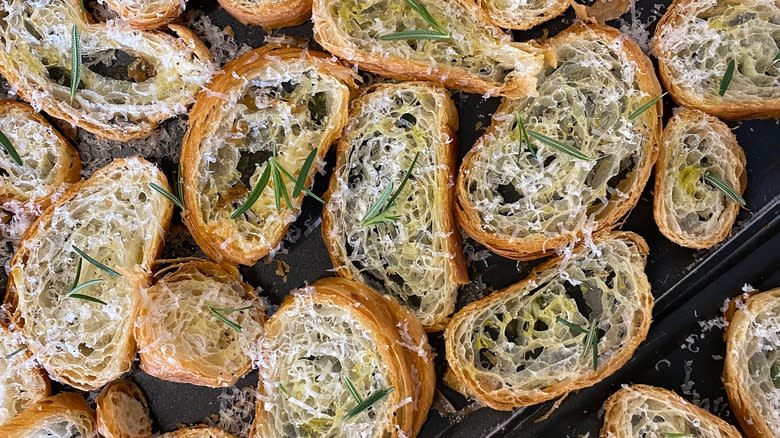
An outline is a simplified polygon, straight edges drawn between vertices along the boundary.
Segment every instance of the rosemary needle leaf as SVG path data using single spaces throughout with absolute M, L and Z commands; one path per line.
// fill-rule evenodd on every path
M 181 209 L 184 210 L 184 206 L 180 199 L 175 195 L 171 193 L 159 185 L 155 183 L 150 182 L 149 185 L 153 189 L 168 199 Z
M 726 197 L 739 204 L 744 206 L 746 202 L 742 196 L 732 187 L 722 179 L 710 172 L 706 172 L 703 178 L 706 182 L 715 188 L 721 191 Z
M 377 203 L 372 206 L 361 221 L 361 225 L 368 225 L 376 223 L 383 222 L 383 221 L 375 222 L 374 219 L 382 213 L 383 208 L 387 203 L 387 201 L 391 195 L 393 190 L 393 184 L 391 183 L 382 193 Z
M 87 295 L 80 294 L 76 293 L 72 293 L 67 295 L 68 298 L 74 298 L 92 302 L 99 303 L 97 304 L 107 305 L 107 303 L 97 298 Z
M 221 312 L 234 312 L 246 310 L 250 309 L 254 307 L 253 305 L 249 305 L 241 307 L 221 307 L 213 306 L 214 305 L 210 306 L 215 310 Z
M 78 27 L 74 24 L 72 28 L 71 64 L 71 75 L 70 98 L 71 102 L 75 97 L 81 77 L 81 64 L 82 60 L 80 38 Z
M 648 102 L 642 105 L 636 110 L 629 115 L 629 120 L 632 120 L 638 117 L 646 111 L 652 107 L 665 96 L 669 93 L 664 91 L 664 93 L 652 99 Z
M 272 175 L 274 184 L 274 188 L 278 190 L 285 202 L 288 208 L 292 210 L 293 206 L 286 186 L 284 180 L 280 171 L 280 165 L 274 161 L 274 164 L 272 170 Z M 280 210 L 280 207 L 277 203 L 277 209 Z
M 207 305 L 208 310 L 218 319 L 227 325 L 232 329 L 237 332 L 242 332 L 242 327 L 237 323 L 227 318 L 223 315 L 219 309 L 211 305 Z
M 3 357 L 6 359 L 10 359 L 28 348 L 26 345 L 24 345 Z
M 75 289 L 77 287 L 80 280 L 81 271 L 82 271 L 83 258 L 79 256 L 79 259 L 77 263 L 76 276 L 75 274 L 74 280 L 71 286 L 71 290 Z
M 310 169 L 317 155 L 317 148 L 314 148 L 309 154 L 306 159 L 295 182 L 295 186 L 294 190 L 292 194 L 293 197 L 298 197 L 301 192 L 305 187 L 305 182 L 308 175 Z
M 691 438 L 692 436 L 691 434 L 685 433 L 680 433 L 674 432 L 672 433 L 665 433 L 664 436 L 666 438 Z
M 236 219 L 250 209 L 259 198 L 262 192 L 265 188 L 269 180 L 271 169 L 270 162 L 264 170 L 258 182 L 253 189 L 245 202 L 231 214 L 231 219 Z
M 735 61 L 732 58 L 729 62 L 720 83 L 719 90 L 719 95 L 724 96 L 733 78 L 733 75 L 735 71 L 736 65 Z
M 281 391 L 281 392 L 285 394 L 285 396 L 289 397 L 290 395 L 288 391 L 282 383 L 279 383 L 279 388 Z
M 388 203 L 388 207 L 393 204 L 396 199 L 400 194 L 402 190 L 406 184 L 416 164 L 419 157 L 419 152 L 417 152 L 414 157 L 410 166 L 402 179 L 400 184 L 398 188 L 391 198 L 389 199 Z
M 572 323 L 560 317 L 556 317 L 557 321 L 565 325 L 573 331 L 577 333 L 578 334 L 583 334 L 588 332 L 589 331 L 583 328 L 579 325 Z
M 101 279 L 93 279 L 77 285 L 78 286 L 74 287 L 68 292 L 67 297 L 73 297 L 78 292 L 89 287 L 99 284 L 103 284 L 101 283 L 105 282 Z
M 353 398 L 355 399 L 356 403 L 360 404 L 364 401 L 363 400 L 358 393 L 352 381 L 347 377 L 344 378 L 345 385 Z
M 22 166 L 23 163 L 18 153 L 10 141 L 4 133 L 0 130 L 0 144 L 6 152 L 18 165 Z
M 292 181 L 296 182 L 296 188 L 300 177 L 298 178 L 294 177 L 293 175 L 277 162 L 276 165 L 282 173 Z M 317 195 L 306 187 L 302 187 L 301 191 L 324 205 L 324 200 Z M 293 197 L 297 197 L 297 193 L 296 195 L 294 191 Z M 304 175 L 303 171 L 301 171 L 301 175 Z
M 121 274 L 102 263 L 96 260 L 74 245 L 72 245 L 72 249 L 81 257 L 97 268 L 103 271 L 109 275 L 113 277 L 121 277 Z
M 434 31 L 422 29 L 412 29 L 380 36 L 382 37 L 378 39 L 387 41 L 400 40 L 443 40 L 450 39 L 451 37 L 438 31 Z
M 528 137 L 527 130 L 523 121 L 518 112 L 514 113 L 515 120 L 516 136 L 518 137 L 519 147 L 519 153 L 523 152 L 523 146 L 525 146 L 531 154 L 535 157 L 536 155 L 536 150 L 533 146 Z
M 446 30 L 437 22 L 424 5 L 416 0 L 405 0 L 407 4 L 423 18 L 427 22 L 441 34 L 447 34 Z
M 356 406 L 346 413 L 345 420 L 351 419 L 353 417 L 368 409 L 373 405 L 379 401 L 384 398 L 394 390 L 393 386 L 385 389 L 379 390 L 375 392 L 369 396 Z
M 776 55 L 772 63 L 773 66 L 779 62 L 780 62 L 780 50 Z
M 528 134 L 535 139 L 540 141 L 545 144 L 552 147 L 573 157 L 584 160 L 593 160 L 593 158 L 583 153 L 577 149 L 567 145 L 557 140 L 537 132 L 533 130 L 527 130 Z

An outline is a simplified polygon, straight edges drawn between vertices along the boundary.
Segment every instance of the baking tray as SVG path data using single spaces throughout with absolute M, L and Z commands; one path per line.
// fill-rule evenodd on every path
M 652 219 L 652 180 L 621 228 L 642 234 L 651 248 L 647 270 L 656 301 L 653 325 L 647 340 L 624 368 L 598 385 L 568 396 L 545 421 L 537 421 L 551 409 L 552 402 L 506 413 L 475 406 L 440 382 L 445 365 L 442 334 L 430 334 L 430 341 L 437 353 L 438 398 L 419 436 L 423 438 L 448 437 L 596 437 L 601 424 L 600 406 L 621 384 L 646 383 L 670 388 L 734 423 L 720 381 L 724 345 L 718 317 L 724 300 L 739 293 L 745 282 L 761 290 L 780 286 L 778 255 L 780 247 L 780 150 L 767 140 L 780 135 L 780 128 L 775 121 L 751 121 L 732 125 L 747 157 L 748 186 L 745 196 L 749 210 L 741 210 L 733 235 L 725 242 L 709 250 L 695 251 L 682 248 L 663 238 Z M 330 275 L 332 266 L 320 234 L 321 205 L 306 197 L 300 215 L 274 257 L 265 258 L 252 267 L 240 268 L 245 280 L 262 291 L 272 305 L 278 305 L 290 290 Z M 249 393 L 257 384 L 256 370 L 239 381 L 235 388 L 215 389 L 162 381 L 146 374 L 135 365 L 130 375 L 148 395 L 156 432 L 167 432 L 182 426 L 207 422 L 219 425 L 219 419 L 239 414 L 247 425 L 253 413 L 251 409 L 225 410 L 236 398 L 237 388 Z M 66 131 L 77 145 L 86 163 L 84 177 L 113 157 L 141 154 L 159 164 L 172 179 L 186 116 L 163 125 L 165 148 L 149 147 L 143 140 L 114 144 L 109 155 L 96 153 L 95 139 L 82 131 Z M 492 254 L 468 238 L 465 242 L 471 283 L 460 288 L 458 307 L 522 279 L 535 263 L 521 263 Z M 199 33 L 211 26 L 225 31 L 204 39 L 207 44 L 229 47 L 227 51 L 263 45 L 266 34 L 261 28 L 243 26 L 212 1 L 188 1 L 185 23 L 199 23 Z M 461 159 L 488 124 L 500 99 L 457 93 L 452 94 L 460 116 L 459 138 Z M 670 1 L 638 0 L 634 10 L 612 25 L 629 29 L 647 24 L 650 31 Z M 202 256 L 182 225 L 177 212 L 163 257 Z M 514 34 L 520 40 L 554 33 L 574 22 L 571 9 L 561 17 L 535 30 Z M 272 31 L 272 37 L 290 36 L 309 39 L 311 48 L 320 48 L 312 41 L 310 24 Z M 327 174 L 316 176 L 314 192 L 323 193 L 336 157 L 332 150 L 327 158 Z M 664 112 L 669 115 L 673 107 L 668 102 Z M 364 75 L 367 83 L 376 80 L 370 75 Z M 98 7 L 93 0 L 87 6 Z

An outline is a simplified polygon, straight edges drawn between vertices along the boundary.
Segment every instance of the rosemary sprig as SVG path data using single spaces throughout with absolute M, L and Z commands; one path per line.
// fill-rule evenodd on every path
M 343 419 L 348 420 L 366 410 L 384 398 L 395 389 L 392 387 L 378 390 L 364 399 L 360 397 L 351 381 L 345 377 L 345 383 L 353 398 L 355 398 L 357 405 L 348 411 Z
M 347 377 L 345 377 L 344 380 L 345 385 L 355 401 L 359 404 L 363 402 L 362 398 L 358 393 L 352 381 Z
M 410 175 L 417 162 L 419 155 L 418 151 L 414 157 L 410 166 L 406 172 L 399 185 L 397 190 L 393 193 L 393 185 L 392 183 L 384 190 L 376 204 L 371 207 L 360 222 L 361 225 L 368 226 L 385 222 L 389 222 L 398 220 L 399 216 L 390 214 L 390 209 L 407 182 Z
M 692 437 L 692 435 L 687 433 L 681 433 L 674 432 L 670 433 L 665 433 L 665 438 L 687 438 Z
M 96 260 L 74 245 L 72 245 L 72 249 L 82 258 L 97 268 L 103 271 L 112 277 L 121 277 L 121 274 L 102 263 Z
M 155 183 L 151 182 L 150 181 L 149 185 L 152 189 L 156 191 L 168 199 L 177 206 L 184 211 L 184 206 L 181 200 L 175 194 L 171 193 L 161 186 Z
M 236 322 L 227 318 L 227 317 L 223 315 L 223 312 L 235 312 L 249 309 L 253 307 L 252 305 L 236 308 L 217 307 L 207 303 L 207 309 L 221 321 L 237 332 L 242 332 L 242 327 Z
M 540 133 L 533 130 L 527 129 L 528 136 L 540 141 L 545 144 L 552 147 L 573 157 L 584 160 L 593 160 L 593 158 L 583 153 L 577 149 L 563 143 L 555 139 Z
M 81 76 L 81 68 L 82 58 L 80 38 L 78 27 L 74 24 L 72 28 L 71 64 L 71 75 L 70 98 L 71 104 L 77 91 Z
M 770 369 L 771 378 L 776 388 L 780 388 L 780 363 L 776 362 L 777 363 L 774 363 Z
M 417 0 L 405 0 L 405 2 L 427 22 L 435 30 L 413 29 L 393 33 L 381 36 L 380 40 L 442 40 L 451 38 L 446 29 L 437 22 L 424 5 Z
M 104 280 L 100 279 L 92 279 L 77 285 L 70 290 L 66 296 L 69 297 L 73 297 L 74 295 L 78 295 L 77 292 L 89 287 L 100 284 L 104 283 Z
M 724 96 L 727 91 L 730 84 L 733 78 L 734 72 L 736 67 L 736 63 L 732 58 L 729 62 L 720 83 L 719 90 L 719 95 Z
M 713 187 L 721 191 L 726 197 L 735 202 L 739 204 L 744 206 L 746 202 L 742 196 L 732 187 L 726 182 L 719 177 L 712 173 L 708 171 L 703 176 L 704 181 Z
M 536 150 L 530 141 L 528 137 L 528 133 L 524 123 L 519 113 L 515 111 L 514 115 L 515 119 L 515 134 L 519 143 L 519 148 L 518 155 L 520 155 L 525 147 L 535 158 L 536 154 Z
M 779 62 L 780 62 L 780 50 L 776 55 L 772 63 L 773 66 Z
M 284 395 L 285 393 L 285 396 L 289 397 L 290 395 L 288 391 L 285 386 L 281 383 L 279 383 L 279 388 Z
M 7 353 L 4 357 L 6 360 L 11 358 L 24 351 L 28 348 L 26 345 L 22 345 L 21 347 L 8 354 Z
M 7 154 L 12 158 L 14 162 L 21 166 L 24 165 L 18 153 L 10 141 L 4 133 L 0 130 L 0 144 Z
M 76 273 L 70 289 L 65 298 L 74 298 L 99 303 L 105 305 L 108 303 L 91 296 L 78 293 L 80 291 L 91 286 L 103 283 L 103 279 L 95 279 L 79 284 L 83 265 L 83 261 L 85 258 L 89 261 L 91 260 L 105 267 L 105 265 L 100 264 L 77 248 L 73 246 L 74 250 L 80 255 L 77 265 Z
M 660 95 L 652 99 L 646 103 L 641 106 L 636 110 L 629 115 L 629 120 L 632 120 L 638 117 L 646 111 L 654 106 L 661 99 L 669 93 L 665 92 Z
M 593 363 L 593 369 L 597 371 L 599 363 L 599 353 L 598 351 L 599 337 L 597 329 L 597 324 L 593 321 L 589 322 L 589 327 L 586 329 L 579 325 L 570 322 L 560 317 L 556 317 L 557 321 L 565 325 L 577 334 L 586 334 L 583 344 L 584 348 L 581 356 L 585 356 L 590 352 L 592 353 Z
M 67 295 L 68 298 L 74 298 L 83 300 L 93 302 L 104 305 L 107 305 L 107 303 L 97 298 L 87 295 L 75 293 L 72 293 Z

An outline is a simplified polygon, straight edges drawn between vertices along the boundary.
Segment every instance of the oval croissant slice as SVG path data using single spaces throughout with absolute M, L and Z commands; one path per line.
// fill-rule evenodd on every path
M 152 164 L 140 158 L 116 159 L 84 182 L 72 187 L 27 230 L 12 261 L 6 302 L 17 305 L 15 317 L 19 322 L 30 349 L 52 378 L 83 390 L 97 389 L 128 371 L 135 354 L 135 345 L 132 329 L 140 302 L 139 290 L 146 285 L 151 264 L 161 250 L 164 236 L 172 214 L 172 204 L 151 187 L 152 182 L 170 191 L 164 175 Z
M 115 381 L 103 388 L 96 400 L 97 408 L 97 431 L 105 438 L 148 438 L 152 436 L 152 423 L 146 398 L 142 391 L 130 380 L 125 379 Z
M 44 118 L 25 103 L 6 100 L 0 100 L 0 142 L 8 141 L 22 163 L 17 162 L 12 152 L 7 151 L 7 144 L 2 146 L 3 150 L 0 154 L 0 202 L 12 199 L 22 202 L 32 201 L 46 205 L 50 197 L 65 184 L 77 182 L 80 178 L 80 159 L 77 151 Z
M 667 88 L 678 103 L 730 120 L 753 118 L 774 118 L 780 116 L 780 63 L 777 58 L 780 27 L 780 4 L 774 0 L 678 0 L 671 5 L 659 22 L 653 40 L 653 51 L 658 59 L 660 76 Z
M 323 211 L 323 236 L 338 274 L 344 277 L 366 281 L 390 293 L 411 309 L 428 329 L 441 329 L 454 309 L 458 286 L 469 282 L 460 243 L 460 237 L 452 214 L 454 166 L 457 150 L 454 133 L 457 129 L 457 113 L 446 90 L 429 84 L 418 82 L 378 86 L 360 98 L 353 106 L 349 123 L 338 145 L 337 163 L 326 198 L 326 205 Z M 387 210 L 389 218 L 378 217 L 372 221 L 371 209 L 378 204 L 384 206 L 382 194 L 399 191 L 398 195 Z M 403 187 L 402 182 L 408 172 L 409 176 Z
M 131 26 L 138 29 L 154 29 L 162 26 L 174 20 L 184 9 L 186 4 L 186 0 L 104 0 L 108 5 L 120 18 Z
M 206 254 L 213 259 L 251 265 L 276 247 L 298 214 L 305 191 L 310 185 L 331 144 L 339 135 L 347 119 L 349 96 L 355 77 L 352 71 L 319 53 L 297 49 L 265 46 L 243 55 L 229 64 L 198 97 L 189 119 L 190 127 L 185 136 L 181 161 L 186 205 L 185 220 L 192 235 Z M 296 185 L 310 155 L 316 152 L 300 187 Z
M 412 314 L 388 297 L 383 297 L 364 285 L 344 279 L 329 278 L 321 280 L 288 296 L 277 312 L 269 319 L 263 344 L 255 431 L 257 436 L 287 436 L 333 438 L 344 436 L 379 437 L 415 437 L 426 417 L 432 400 L 435 380 L 431 351 L 422 327 Z
M 566 11 L 572 0 L 479 0 L 479 4 L 489 21 L 498 26 L 503 28 L 523 30 L 531 28 L 556 17 Z
M 12 332 L 4 325 L 0 323 L 0 425 L 5 423 L 34 403 L 50 395 L 51 391 L 49 381 L 44 372 L 37 367 L 32 356 L 20 336 Z
M 160 438 L 234 438 L 234 436 L 218 428 L 202 426 L 196 426 L 194 427 L 184 428 L 161 435 Z
M 170 26 L 179 38 L 160 32 L 135 30 L 119 22 L 90 24 L 77 0 L 41 0 L 33 3 L 26 0 L 9 0 L 0 4 L 0 16 L 4 17 L 0 30 L 0 72 L 25 100 L 51 115 L 106 138 L 122 141 L 147 136 L 163 121 L 186 112 L 195 95 L 210 78 L 213 68 L 209 52 L 190 30 L 181 26 Z M 72 78 L 80 77 L 77 89 L 72 91 Z
M 726 333 L 726 353 L 723 380 L 730 404 L 746 435 L 751 438 L 767 438 L 780 436 L 780 287 L 751 297 L 742 308 L 736 312 L 731 320 Z
M 81 396 L 75 393 L 64 392 L 59 394 L 40 400 L 5 424 L 0 426 L 0 436 L 7 438 L 36 438 L 40 437 L 55 438 L 97 438 L 95 413 Z
M 708 248 L 726 238 L 730 232 L 738 213 L 740 205 L 727 197 L 718 189 L 704 180 L 708 173 L 716 176 L 740 193 L 744 192 L 746 184 L 745 155 L 729 127 L 717 118 L 696 110 L 682 108 L 671 118 L 663 132 L 660 156 L 656 166 L 654 201 L 654 216 L 661 232 L 672 241 L 686 247 L 695 248 Z
M 635 205 L 648 179 L 657 155 L 656 145 L 660 131 L 660 104 L 654 105 L 639 115 L 632 118 L 635 112 L 661 92 L 651 63 L 636 44 L 616 30 L 605 26 L 578 24 L 550 40 L 550 46 L 557 56 L 557 68 L 549 72 L 539 87 L 540 97 L 514 101 L 506 99 L 499 108 L 490 127 L 465 157 L 458 176 L 456 213 L 460 226 L 473 238 L 501 255 L 520 260 L 539 258 L 552 250 L 566 245 L 585 232 L 610 228 Z
M 644 270 L 648 248 L 642 238 L 632 233 L 608 233 L 595 240 L 592 244 L 575 249 L 570 257 L 553 259 L 537 267 L 527 279 L 470 304 L 455 314 L 445 333 L 446 356 L 450 369 L 447 382 L 462 392 L 495 409 L 504 410 L 540 403 L 595 384 L 613 373 L 628 361 L 649 330 L 653 300 Z
M 741 438 L 741 434 L 732 426 L 721 419 L 687 401 L 672 391 L 645 385 L 632 385 L 619 390 L 608 399 L 605 405 L 604 424 L 600 434 L 601 438 L 658 438 L 673 437 Z
M 311 15 L 312 5 L 312 0 L 219 0 L 219 4 L 233 16 L 241 22 L 245 24 L 253 24 L 262 26 L 268 29 L 285 27 L 298 25 L 307 21 Z
M 164 380 L 214 387 L 230 386 L 252 369 L 250 352 L 255 351 L 265 317 L 262 307 L 257 305 L 252 287 L 242 281 L 237 269 L 231 265 L 220 265 L 203 260 L 193 260 L 166 268 L 167 272 L 148 289 L 137 320 L 135 329 L 140 355 L 140 367 L 148 373 Z
M 481 20 L 478 6 L 471 0 L 422 0 L 418 2 L 423 5 L 441 29 L 437 30 L 405 0 L 313 0 L 314 37 L 326 50 L 357 65 L 363 70 L 401 80 L 431 80 L 456 89 L 472 93 L 515 96 L 536 95 L 537 77 L 542 73 L 544 54 L 532 43 L 513 43 L 510 37 L 499 29 Z M 389 39 L 400 33 L 412 31 L 434 32 L 449 35 L 448 39 Z

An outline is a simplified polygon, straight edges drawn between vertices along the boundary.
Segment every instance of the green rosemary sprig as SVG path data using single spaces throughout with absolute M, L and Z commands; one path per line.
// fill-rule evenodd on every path
M 165 197 L 181 209 L 184 210 L 184 206 L 181 200 L 175 194 L 171 193 L 161 186 L 155 183 L 151 182 L 150 181 L 149 185 L 152 189 L 156 191 Z
M 688 438 L 692 437 L 692 435 L 687 433 L 681 433 L 674 432 L 670 433 L 665 433 L 665 438 Z
M 392 387 L 378 390 L 364 399 L 358 394 L 354 385 L 348 377 L 345 377 L 344 381 L 350 393 L 357 403 L 357 405 L 348 411 L 343 419 L 348 420 L 366 410 L 384 398 L 395 389 Z
M 81 50 L 80 35 L 77 27 L 74 23 L 72 30 L 71 63 L 71 75 L 70 98 L 71 103 L 75 97 L 81 77 L 82 52 Z
M 6 360 L 11 358 L 24 351 L 28 348 L 26 345 L 22 345 L 21 347 L 8 354 L 7 353 L 4 357 Z
M 227 318 L 223 313 L 224 312 L 228 313 L 246 310 L 252 308 L 252 305 L 236 308 L 217 307 L 210 304 L 206 304 L 208 310 L 218 319 L 227 325 L 232 329 L 237 332 L 242 332 L 242 327 L 236 322 Z
M 527 132 L 529 136 L 570 156 L 583 160 L 593 160 L 593 158 L 570 146 L 555 139 L 540 133 L 533 130 L 527 129 Z
M 514 112 L 515 122 L 515 134 L 519 143 L 519 148 L 518 155 L 519 157 L 525 147 L 535 158 L 536 154 L 536 150 L 530 141 L 528 137 L 528 133 L 523 120 L 518 112 Z
M 0 144 L 7 154 L 12 158 L 14 162 L 21 166 L 24 165 L 18 153 L 10 141 L 4 133 L 0 130 Z
M 279 383 L 279 388 L 284 395 L 285 393 L 285 396 L 289 397 L 290 395 L 288 391 L 285 386 L 281 383 Z
M 121 274 L 116 271 L 115 270 L 96 260 L 74 245 L 72 245 L 72 249 L 82 258 L 97 268 L 103 271 L 112 277 L 121 277 Z
M 716 175 L 708 171 L 703 176 L 704 181 L 713 187 L 721 191 L 726 197 L 735 202 L 743 206 L 746 204 L 745 199 L 732 187 L 726 182 Z
M 344 380 L 345 385 L 355 401 L 359 404 L 363 402 L 362 398 L 358 393 L 352 381 L 347 377 L 345 377 Z
M 736 66 L 736 62 L 732 59 L 729 62 L 722 78 L 720 82 L 719 91 L 719 96 L 724 96 L 728 89 L 731 82 L 732 81 Z
M 394 203 L 406 184 L 419 157 L 419 152 L 417 152 L 414 157 L 410 166 L 406 172 L 399 185 L 397 190 L 393 193 L 393 185 L 392 183 L 384 190 L 376 204 L 371 207 L 360 222 L 361 225 L 366 226 L 374 225 L 379 223 L 397 221 L 400 217 L 396 215 L 390 214 L 390 210 Z
M 777 363 L 774 363 L 770 369 L 771 378 L 776 388 L 780 388 L 780 363 L 776 362 Z
M 452 38 L 445 28 L 438 23 L 423 4 L 416 0 L 405 0 L 405 2 L 427 22 L 435 30 L 417 29 L 411 29 L 381 36 L 380 40 L 443 40 Z
M 107 305 L 107 303 L 97 298 L 87 295 L 75 293 L 72 293 L 67 295 L 68 298 L 74 298 L 92 302 L 104 305 Z
M 658 101 L 668 94 L 668 92 L 665 92 L 660 95 L 652 99 L 646 103 L 641 106 L 636 110 L 629 115 L 629 120 L 632 120 L 638 117 L 649 109 L 653 107 Z
M 583 342 L 584 348 L 581 356 L 586 356 L 590 351 L 592 354 L 593 362 L 593 369 L 597 371 L 599 363 L 599 354 L 598 350 L 599 340 L 600 337 L 597 330 L 597 324 L 593 321 L 589 322 L 589 327 L 586 329 L 579 325 L 570 322 L 560 317 L 556 317 L 557 321 L 563 324 L 573 331 L 577 334 L 585 334 L 586 336 Z
M 779 62 L 780 62 L 780 50 L 776 55 L 772 63 L 773 66 Z

